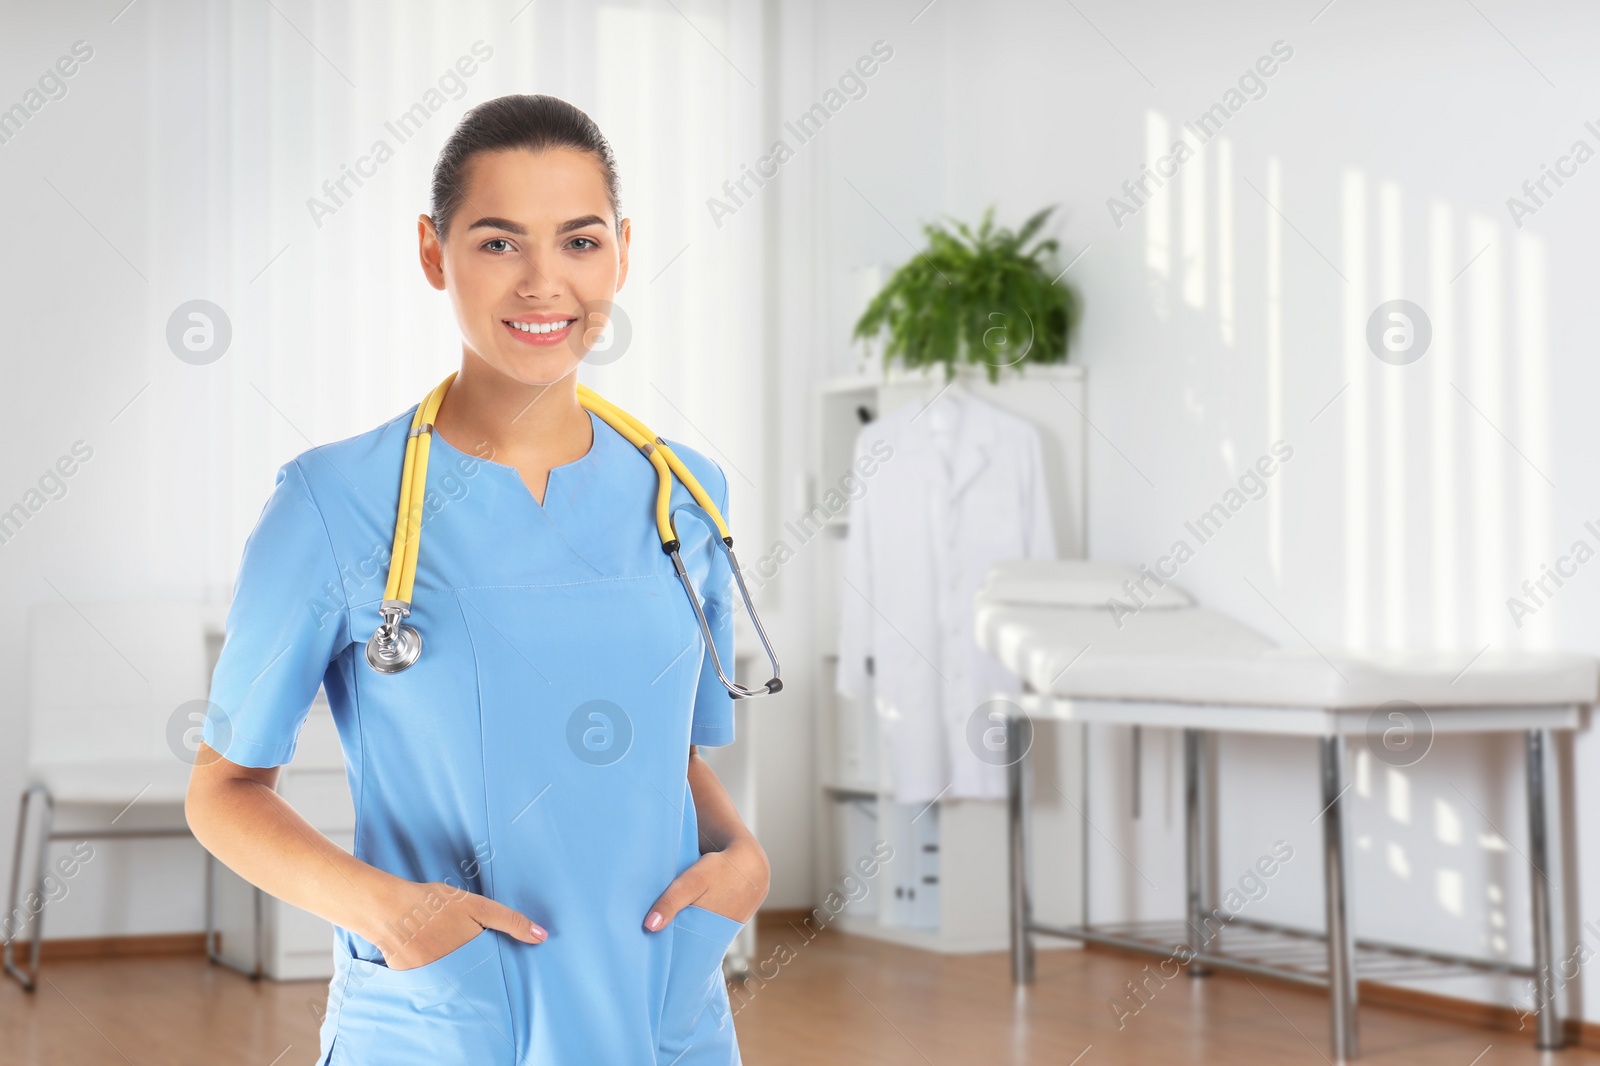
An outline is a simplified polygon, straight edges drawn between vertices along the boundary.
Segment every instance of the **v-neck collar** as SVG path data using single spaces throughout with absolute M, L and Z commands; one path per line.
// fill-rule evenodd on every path
M 545 489 L 545 501 L 549 501 L 558 473 L 565 477 L 566 473 L 589 464 L 595 460 L 600 449 L 603 429 L 610 429 L 594 412 L 585 408 L 591 423 L 592 438 L 589 449 L 577 459 L 552 467 L 548 473 Z M 434 432 L 432 446 L 440 446 L 457 456 L 501 470 L 514 479 L 531 504 L 543 512 L 546 505 L 536 498 L 519 471 L 513 466 L 490 459 L 466 453 L 449 443 L 440 433 Z

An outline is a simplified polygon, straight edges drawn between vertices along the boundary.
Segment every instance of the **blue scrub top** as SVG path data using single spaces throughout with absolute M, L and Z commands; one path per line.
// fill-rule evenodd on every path
M 356 816 L 354 855 L 412 882 L 446 882 L 513 906 L 550 931 L 546 943 L 531 946 L 489 928 L 442 958 L 410 970 L 389 970 L 372 942 L 335 926 L 335 962 L 318 1063 L 730 1064 L 740 1062 L 719 962 L 741 923 L 703 908 L 688 907 L 659 934 L 642 929 L 645 912 L 673 878 L 700 857 L 696 815 L 686 776 L 689 744 L 720 746 L 734 740 L 732 699 L 718 678 L 684 590 L 660 544 L 653 517 L 658 478 L 651 463 L 592 411 L 593 444 L 585 456 L 551 470 L 543 506 L 511 466 L 469 455 L 433 435 L 410 623 L 424 639 L 417 665 L 383 676 L 366 665 L 363 648 L 380 620 L 411 409 L 373 430 L 304 452 L 278 469 L 276 486 L 244 548 L 201 739 L 234 763 L 261 768 L 289 763 L 318 685 L 325 687 L 342 745 Z M 724 670 L 733 671 L 733 579 L 710 520 L 675 479 L 671 499 L 685 565 L 701 598 Z M 728 483 L 719 466 L 691 447 L 668 441 L 728 518 Z

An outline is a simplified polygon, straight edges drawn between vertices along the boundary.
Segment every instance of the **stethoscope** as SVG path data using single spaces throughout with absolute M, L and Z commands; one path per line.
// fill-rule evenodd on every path
M 774 694 L 782 689 L 778 661 L 754 607 L 732 548 L 733 539 L 717 507 L 691 472 L 663 440 L 634 417 L 579 383 L 576 391 L 580 404 L 603 420 L 647 456 L 659 475 L 654 517 L 664 553 L 668 554 L 690 601 L 719 678 L 734 699 Z M 674 474 L 718 528 L 721 549 L 726 555 L 742 597 L 772 667 L 773 678 L 754 690 L 731 680 L 723 668 L 701 604 L 680 555 L 680 544 L 669 505 Z M 423 640 L 415 628 L 400 621 L 410 613 L 420 541 L 427 467 L 434 418 L 458 372 L 452 372 L 419 404 L 410 426 L 402 469 L 396 525 L 386 587 L 380 610 L 383 620 L 366 645 L 366 658 L 372 669 L 385 674 L 399 673 L 419 659 Z

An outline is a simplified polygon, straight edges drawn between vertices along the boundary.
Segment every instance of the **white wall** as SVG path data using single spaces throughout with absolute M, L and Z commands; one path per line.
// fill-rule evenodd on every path
M 1600 515 L 1589 440 L 1596 268 L 1591 245 L 1600 203 L 1600 163 L 1588 163 L 1518 229 L 1504 201 L 1581 138 L 1600 151 L 1600 135 L 1585 130 L 1600 14 L 1579 4 L 1306 4 L 998 3 L 909 6 L 829 4 L 818 18 L 817 85 L 880 37 L 894 44 L 895 59 L 827 130 L 816 212 L 822 319 L 835 339 L 848 333 L 848 271 L 866 262 L 902 263 L 938 212 L 973 220 L 992 202 L 1011 225 L 1046 203 L 1060 203 L 1056 230 L 1088 308 L 1076 356 L 1089 366 L 1091 410 L 1090 552 L 1097 559 L 1152 562 L 1277 439 L 1295 451 L 1268 491 L 1200 550 L 1178 579 L 1206 601 L 1292 646 L 1442 649 L 1466 662 L 1483 647 L 1600 650 L 1600 566 L 1586 567 L 1518 629 L 1505 599 L 1580 538 L 1600 547 L 1582 523 Z M 1396 776 L 1355 752 L 1356 924 L 1361 935 L 1527 959 L 1527 888 L 1519 737 L 1439 741 L 1423 762 Z M 1227 882 L 1281 835 L 1297 854 L 1260 905 L 1260 917 L 1321 924 L 1313 745 L 1237 738 L 1222 744 L 1222 879 Z M 1146 816 L 1136 829 L 1108 805 L 1127 788 L 1121 776 L 1096 795 L 1108 832 L 1144 877 L 1103 846 L 1096 852 L 1095 918 L 1177 913 L 1181 878 L 1167 737 L 1146 735 Z M 1118 228 L 1106 202 L 1279 40 L 1294 51 L 1154 201 Z M 1600 827 L 1587 818 L 1600 752 L 1585 732 L 1574 750 L 1578 914 L 1600 918 Z M 1393 297 L 1423 305 L 1434 326 L 1432 348 L 1411 366 L 1378 362 L 1363 339 L 1369 312 Z M 1126 735 L 1102 731 L 1108 767 L 1126 768 Z M 1582 996 L 1587 1017 L 1600 1017 L 1600 982 Z M 1477 991 L 1504 1002 L 1506 987 Z

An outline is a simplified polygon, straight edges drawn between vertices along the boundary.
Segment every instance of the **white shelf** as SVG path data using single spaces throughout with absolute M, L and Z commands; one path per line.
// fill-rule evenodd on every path
M 819 388 L 826 395 L 857 391 L 876 391 L 886 386 L 923 385 L 931 383 L 941 387 L 945 384 L 943 368 L 932 368 L 928 371 L 908 370 L 896 365 L 885 374 L 862 374 L 835 376 L 824 381 Z M 1001 371 L 1000 383 L 1016 380 L 1033 381 L 1078 381 L 1084 378 L 1085 368 L 1078 363 L 1029 364 L 1019 369 L 1006 368 Z M 988 382 L 985 370 L 980 365 L 957 366 L 956 378 L 964 382 Z

